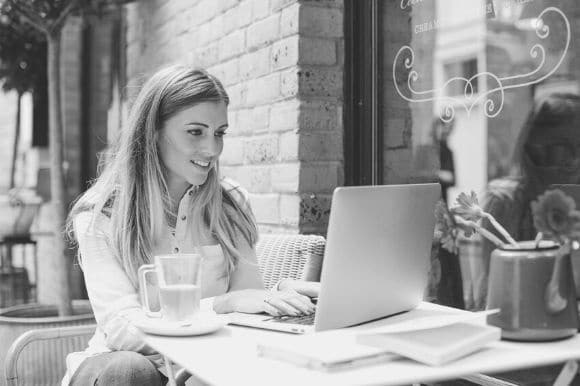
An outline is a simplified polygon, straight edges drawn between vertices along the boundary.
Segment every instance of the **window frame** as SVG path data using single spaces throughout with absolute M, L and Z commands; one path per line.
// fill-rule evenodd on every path
M 345 185 L 376 185 L 382 183 L 382 158 L 383 147 L 382 134 L 379 126 L 380 120 L 380 107 L 379 85 L 383 83 L 379 71 L 379 0 L 345 0 L 344 6 L 345 12 L 345 75 L 344 90 L 345 100 L 344 123 L 344 153 Z

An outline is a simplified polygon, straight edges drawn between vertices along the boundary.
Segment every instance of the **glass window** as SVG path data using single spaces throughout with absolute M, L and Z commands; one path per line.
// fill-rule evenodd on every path
M 444 79 L 452 79 L 456 78 L 461 79 L 465 79 L 465 81 L 451 83 L 445 90 L 447 96 L 463 96 L 466 92 L 465 87 L 469 87 L 469 92 L 474 94 L 478 93 L 478 67 L 476 58 L 467 59 L 454 61 L 444 64 Z
M 447 203 L 453 203 L 459 193 L 474 191 L 481 197 L 517 197 L 512 202 L 491 208 L 518 240 L 534 239 L 535 231 L 530 212 L 530 200 L 554 184 L 580 184 L 580 103 L 578 98 L 580 70 L 580 45 L 571 44 L 580 33 L 580 3 L 576 0 L 372 0 L 361 2 L 354 0 L 344 2 L 354 9 L 354 29 L 348 35 L 351 20 L 347 8 L 347 48 L 347 65 L 353 66 L 355 76 L 347 82 L 347 99 L 346 130 L 345 174 L 347 182 L 364 183 L 371 180 L 348 177 L 373 169 L 372 182 L 389 184 L 440 181 Z M 464 279 L 464 296 L 467 308 L 482 308 L 485 300 L 485 274 L 489 253 L 483 241 L 473 238 L 465 241 L 460 255 L 471 262 L 462 267 Z M 354 49 L 349 51 L 349 35 Z

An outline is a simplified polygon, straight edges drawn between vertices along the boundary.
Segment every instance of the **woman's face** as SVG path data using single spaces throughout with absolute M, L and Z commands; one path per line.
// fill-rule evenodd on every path
M 227 115 L 227 105 L 223 102 L 203 102 L 180 111 L 168 119 L 161 128 L 158 139 L 158 146 L 161 159 L 167 171 L 166 179 L 170 189 L 180 187 L 186 189 L 188 185 L 202 185 L 206 180 L 210 171 L 215 165 L 223 149 L 223 137 L 228 126 Z

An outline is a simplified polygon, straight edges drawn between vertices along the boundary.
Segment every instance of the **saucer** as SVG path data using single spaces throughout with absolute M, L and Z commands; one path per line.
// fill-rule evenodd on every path
M 163 318 L 154 318 L 146 316 L 139 320 L 136 320 L 132 323 L 139 329 L 146 333 L 165 336 L 191 336 L 208 334 L 218 330 L 228 324 L 229 320 L 224 316 L 220 316 L 213 312 L 202 312 L 189 321 L 177 322 L 164 320 Z

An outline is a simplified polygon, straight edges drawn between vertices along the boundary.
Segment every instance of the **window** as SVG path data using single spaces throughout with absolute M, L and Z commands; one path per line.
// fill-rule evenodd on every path
M 463 60 L 444 64 L 444 76 L 446 80 L 458 79 L 455 81 L 451 81 L 444 91 L 449 96 L 460 96 L 472 93 L 473 94 L 477 94 L 479 90 L 479 78 L 474 76 L 478 73 L 478 67 L 476 57 L 471 59 Z

